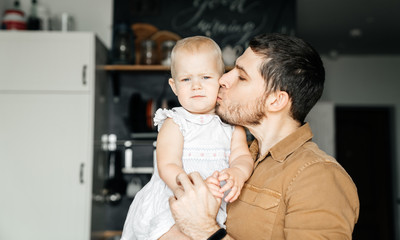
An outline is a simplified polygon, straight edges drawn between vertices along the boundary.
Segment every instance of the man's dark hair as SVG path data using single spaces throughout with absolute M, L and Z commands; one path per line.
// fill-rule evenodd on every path
M 260 67 L 260 72 L 266 82 L 266 94 L 279 90 L 287 92 L 292 102 L 291 111 L 291 116 L 302 124 L 306 116 L 322 95 L 325 78 L 325 72 L 321 58 L 315 49 L 310 45 L 304 41 L 296 37 L 275 33 L 271 34 L 264 34 L 257 36 L 250 41 L 249 45 L 255 54 L 262 56 L 264 60 Z

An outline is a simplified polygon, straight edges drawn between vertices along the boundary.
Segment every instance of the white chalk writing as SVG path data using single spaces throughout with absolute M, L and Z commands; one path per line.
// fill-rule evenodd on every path
M 179 31 L 190 31 L 203 34 L 212 37 L 217 37 L 222 38 L 222 44 L 229 41 L 233 41 L 237 44 L 245 44 L 246 42 L 256 30 L 264 29 L 266 25 L 268 16 L 265 14 L 254 15 L 255 12 L 259 12 L 259 9 L 262 5 L 261 1 L 233 0 L 193 0 L 191 7 L 179 11 L 172 20 L 172 27 Z M 224 17 L 222 11 L 227 11 L 240 17 L 241 16 L 245 15 L 246 21 L 241 21 L 230 18 L 226 19 Z

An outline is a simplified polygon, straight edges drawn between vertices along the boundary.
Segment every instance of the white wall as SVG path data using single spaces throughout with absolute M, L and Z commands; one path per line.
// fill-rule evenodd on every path
M 381 106 L 395 106 L 396 141 L 396 155 L 398 169 L 400 173 L 400 153 L 397 149 L 400 149 L 400 59 L 400 55 L 394 56 L 340 56 L 336 60 L 325 57 L 323 59 L 326 70 L 326 81 L 324 93 L 322 99 L 333 102 L 337 105 Z
M 335 119 L 334 110 L 335 104 L 331 102 L 323 101 L 319 101 L 313 108 L 304 120 L 310 124 L 313 134 L 313 141 L 317 143 L 320 149 L 321 149 L 330 155 L 336 157 L 335 146 L 336 145 L 335 140 Z
M 86 31 L 95 32 L 106 46 L 110 49 L 112 37 L 113 0 L 38 0 L 38 3 L 44 5 L 50 10 L 51 16 L 54 16 L 64 12 L 70 13 L 73 17 L 76 24 L 76 31 Z M 3 15 L 4 10 L 13 6 L 14 0 L 6 0 L 4 1 L 0 0 L 0 10 Z M 22 10 L 28 15 L 29 11 L 31 0 L 20 0 Z

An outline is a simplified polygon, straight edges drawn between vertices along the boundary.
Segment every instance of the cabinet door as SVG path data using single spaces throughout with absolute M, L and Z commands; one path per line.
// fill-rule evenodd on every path
M 87 33 L 57 33 L 35 32 L 10 32 L 0 32 L 0 90 L 39 90 L 44 91 L 48 90 L 71 91 L 88 91 L 93 83 L 94 62 L 94 35 Z
M 91 168 L 91 140 L 92 136 L 90 125 L 91 114 L 89 94 L 58 94 L 0 93 L 0 187 L 1 191 L 0 206 L 0 239 L 15 240 L 25 239 L 58 240 L 89 240 L 91 202 L 90 198 L 92 177 Z

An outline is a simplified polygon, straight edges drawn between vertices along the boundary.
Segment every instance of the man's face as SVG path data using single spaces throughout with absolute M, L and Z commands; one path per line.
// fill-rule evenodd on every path
M 235 68 L 222 76 L 219 81 L 221 87 L 218 94 L 216 112 L 223 120 L 231 124 L 246 126 L 257 125 L 259 124 L 263 117 L 266 117 L 265 110 L 265 82 L 259 71 L 260 64 L 262 63 L 262 58 L 254 53 L 251 48 L 247 48 L 247 50 L 237 59 Z

